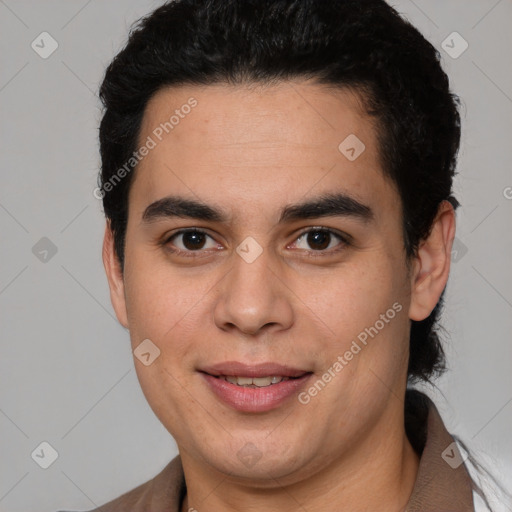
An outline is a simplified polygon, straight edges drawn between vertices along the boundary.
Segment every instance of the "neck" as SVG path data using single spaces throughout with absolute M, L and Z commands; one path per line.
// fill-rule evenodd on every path
M 340 455 L 333 464 L 323 467 L 312 475 L 289 483 L 280 482 L 277 478 L 270 478 L 268 486 L 264 487 L 251 485 L 211 469 L 182 453 L 182 459 L 187 485 L 187 492 L 181 512 L 208 510 L 210 512 L 233 512 L 243 510 L 274 512 L 291 512 L 301 508 L 310 512 L 324 512 L 327 504 L 330 510 L 357 512 L 368 510 L 390 511 L 404 510 L 411 494 L 417 474 L 419 458 L 406 437 L 402 413 L 399 429 L 396 424 L 397 418 L 395 409 L 388 417 L 384 418 L 354 447 Z

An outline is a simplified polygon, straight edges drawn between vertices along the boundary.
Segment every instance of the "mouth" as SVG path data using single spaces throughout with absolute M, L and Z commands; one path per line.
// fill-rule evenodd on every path
M 287 380 L 298 378 L 298 377 L 271 376 L 259 377 L 230 376 L 221 375 L 220 376 L 216 376 L 216 378 L 222 379 L 230 383 L 241 387 L 258 388 L 266 387 L 274 385 Z
M 271 378 L 275 377 L 288 378 L 296 378 L 312 371 L 292 366 L 269 362 L 254 364 L 248 364 L 235 361 L 228 361 L 211 365 L 198 369 L 203 372 L 215 377 L 226 377 L 249 378 Z
M 282 404 L 291 396 L 300 390 L 312 374 L 312 371 L 274 363 L 250 364 L 245 364 L 237 362 L 228 362 L 202 368 L 198 371 L 206 381 L 210 390 L 224 403 L 239 411 L 246 412 L 265 412 L 275 408 Z

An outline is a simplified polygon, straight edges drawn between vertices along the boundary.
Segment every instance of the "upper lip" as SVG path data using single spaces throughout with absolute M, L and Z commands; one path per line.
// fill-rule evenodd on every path
M 307 373 L 311 373 L 310 371 L 270 362 L 254 364 L 247 364 L 235 361 L 228 361 L 203 367 L 199 371 L 215 376 L 229 376 L 252 377 L 254 378 L 270 376 L 299 377 Z

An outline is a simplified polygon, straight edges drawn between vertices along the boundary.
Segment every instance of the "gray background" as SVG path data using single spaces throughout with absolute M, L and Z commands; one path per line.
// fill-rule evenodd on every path
M 0 74 L 1 130 L 0 249 L 1 394 L 0 399 L 0 511 L 91 509 L 154 476 L 177 453 L 175 443 L 147 406 L 135 375 L 128 333 L 115 319 L 100 254 L 104 225 L 100 201 L 93 197 L 99 163 L 97 133 L 100 111 L 96 93 L 106 65 L 125 42 L 130 24 L 161 3 L 156 1 L 98 0 L 0 1 L 0 24 L 2 63 Z M 453 88 L 463 101 L 463 139 L 455 191 L 463 205 L 458 212 L 457 246 L 443 319 L 449 339 L 447 349 L 451 371 L 437 382 L 438 389 L 430 389 L 450 430 L 456 432 L 498 475 L 512 475 L 512 269 L 510 256 L 512 252 L 512 145 L 511 0 L 402 1 L 393 3 L 440 51 Z M 30 455 L 43 440 L 51 444 L 60 456 L 47 470 L 39 467 Z M 442 42 L 455 30 L 470 44 L 463 54 L 453 59 L 442 48 Z M 59 43 L 56 51 L 44 60 L 30 45 L 45 30 Z M 49 252 L 44 263 L 33 251 L 47 247 L 49 239 L 58 252 Z

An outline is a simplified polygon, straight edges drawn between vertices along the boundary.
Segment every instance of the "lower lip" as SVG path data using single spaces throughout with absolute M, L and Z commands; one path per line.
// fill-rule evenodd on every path
M 202 377 L 203 376 L 213 392 L 224 402 L 236 410 L 244 412 L 265 412 L 276 408 L 297 392 L 303 387 L 312 374 L 306 374 L 301 377 L 280 382 L 266 387 L 258 388 L 252 388 L 239 386 L 220 378 L 214 377 L 208 374 L 201 372 Z

